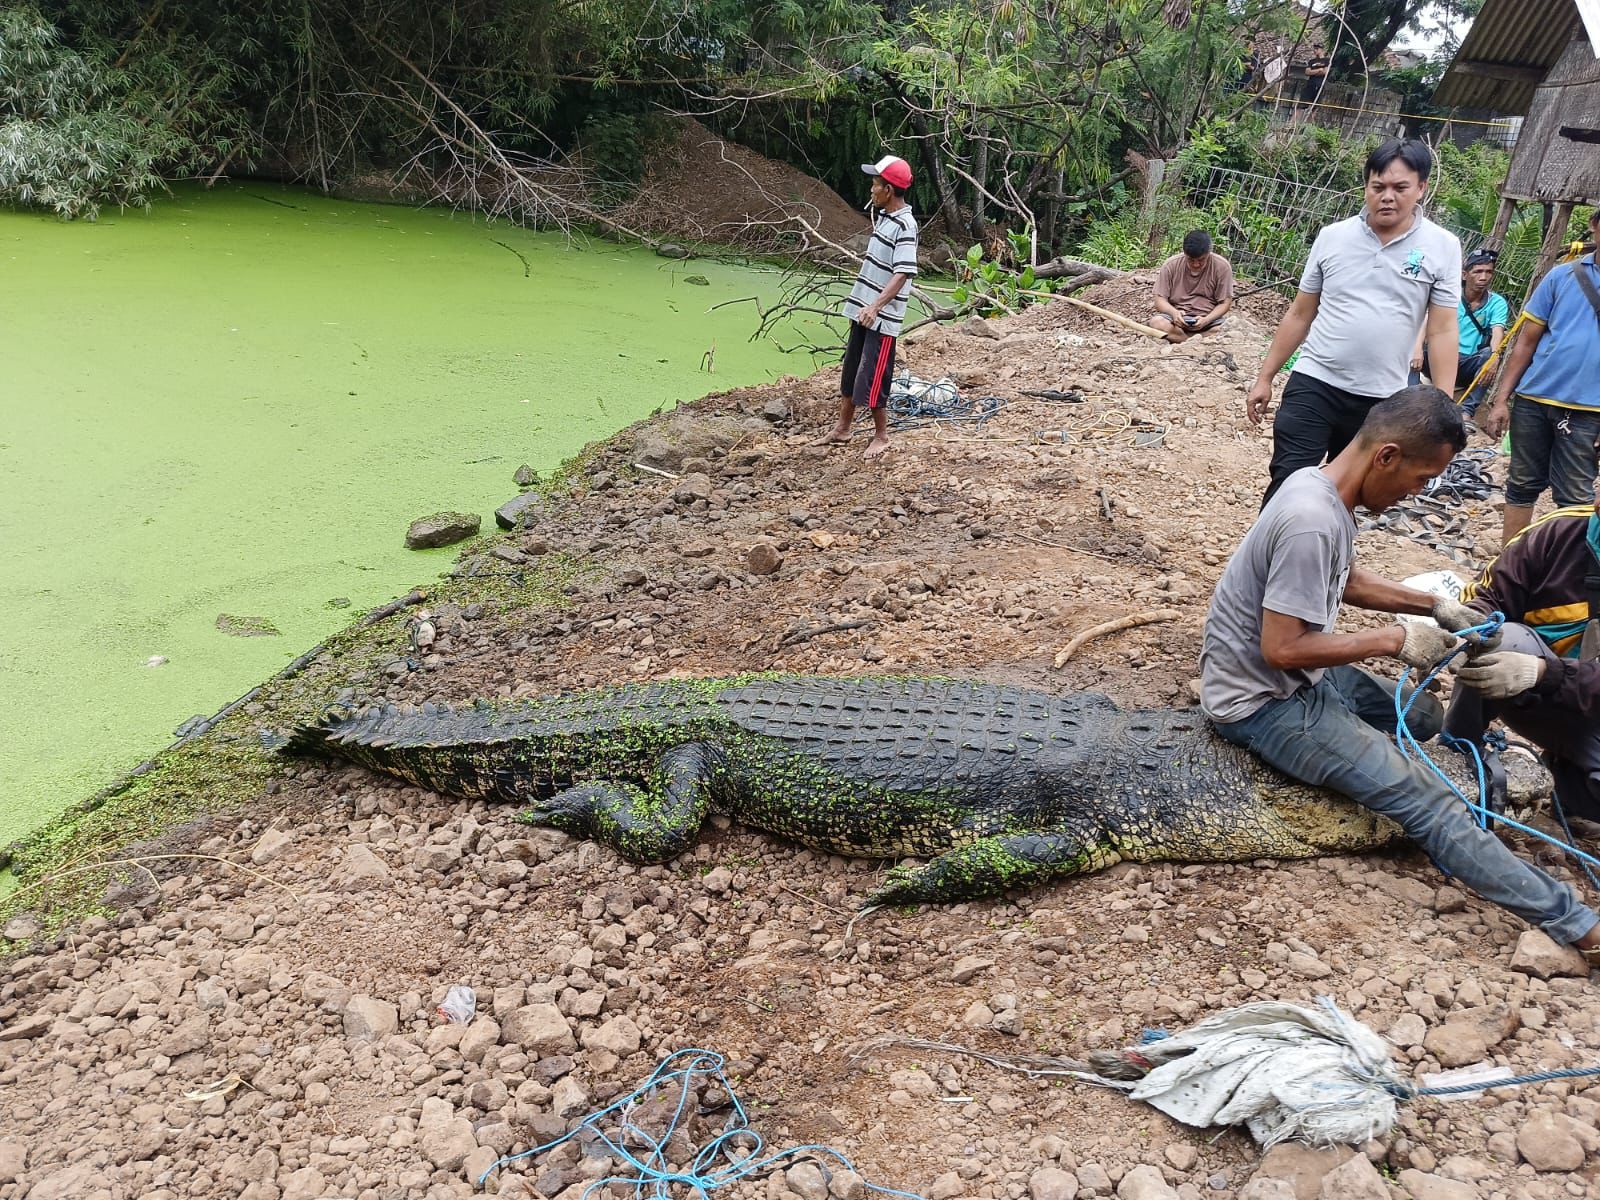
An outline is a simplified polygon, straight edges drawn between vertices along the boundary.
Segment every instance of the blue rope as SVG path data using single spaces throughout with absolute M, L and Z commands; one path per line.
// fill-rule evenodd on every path
M 922 390 L 913 392 L 909 376 L 902 374 L 892 382 L 887 404 L 888 421 L 892 429 L 901 430 L 933 424 L 958 423 L 982 424 L 1000 412 L 1007 402 L 1001 397 L 988 395 L 972 399 L 962 397 L 953 384 L 942 381 L 923 385 Z
M 1435 665 L 1407 697 L 1405 690 L 1412 670 L 1407 667 L 1395 688 L 1394 701 L 1397 720 L 1396 741 L 1401 752 L 1408 760 L 1414 755 L 1474 814 L 1481 829 L 1486 827 L 1491 819 L 1545 842 L 1574 857 L 1587 872 L 1590 864 L 1600 868 L 1600 859 L 1585 853 L 1569 843 L 1490 809 L 1486 802 L 1488 798 L 1483 763 L 1477 747 L 1469 741 L 1441 734 L 1441 740 L 1454 747 L 1466 747 L 1475 763 L 1481 802 L 1471 801 L 1428 754 L 1408 728 L 1407 720 L 1412 704 L 1426 688 L 1455 658 L 1469 649 L 1469 645 L 1464 642 Z M 1464 637 L 1474 634 L 1491 635 L 1504 624 L 1504 613 L 1494 612 L 1485 622 L 1458 632 Z
M 1534 1073 L 1497 1080 L 1438 1087 L 1415 1088 L 1405 1084 L 1393 1084 L 1387 1089 L 1398 1098 L 1407 1099 L 1418 1097 L 1455 1095 L 1557 1080 L 1579 1078 L 1600 1075 L 1600 1066 L 1559 1069 Z
M 646 1197 L 668 1198 L 674 1185 L 689 1186 L 704 1200 L 714 1191 L 764 1172 L 778 1162 L 803 1155 L 828 1156 L 853 1173 L 855 1168 L 843 1154 L 827 1146 L 810 1144 L 766 1154 L 764 1140 L 750 1127 L 747 1115 L 724 1072 L 725 1057 L 710 1050 L 687 1048 L 668 1055 L 639 1087 L 603 1108 L 591 1113 L 561 1137 L 520 1153 L 498 1159 L 477 1180 L 479 1187 L 500 1167 L 550 1151 L 588 1130 L 634 1173 L 597 1179 L 584 1188 L 583 1197 L 610 1184 L 632 1185 L 636 1200 Z M 682 1126 L 690 1104 L 699 1089 L 696 1083 L 720 1086 L 734 1110 L 724 1131 L 700 1148 L 687 1165 L 673 1170 L 667 1159 L 668 1142 Z M 663 1129 L 652 1134 L 632 1121 L 632 1107 L 676 1087 L 678 1094 L 674 1112 Z M 864 1181 L 870 1190 L 906 1200 L 924 1200 L 917 1194 Z M 736 1142 L 746 1150 L 742 1158 L 733 1156 Z M 615 1116 L 609 1128 L 603 1127 L 606 1118 Z

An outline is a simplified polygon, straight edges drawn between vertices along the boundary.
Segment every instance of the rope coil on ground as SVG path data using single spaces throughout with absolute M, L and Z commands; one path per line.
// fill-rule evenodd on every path
M 691 1188 L 703 1198 L 721 1188 L 770 1173 L 779 1163 L 800 1158 L 829 1158 L 853 1173 L 855 1169 L 843 1154 L 827 1146 L 809 1144 L 766 1154 L 764 1140 L 750 1127 L 747 1114 L 724 1071 L 725 1056 L 710 1050 L 686 1048 L 666 1056 L 639 1087 L 586 1117 L 559 1138 L 495 1162 L 476 1181 L 480 1187 L 498 1169 L 513 1162 L 540 1155 L 586 1133 L 632 1171 L 595 1179 L 583 1191 L 584 1198 L 612 1183 L 633 1188 L 636 1197 L 669 1198 L 675 1185 Z M 701 1093 L 710 1087 L 721 1091 L 727 1100 L 717 1107 L 729 1109 L 721 1132 L 693 1153 L 688 1162 L 674 1165 L 669 1156 L 681 1158 L 687 1148 L 688 1119 L 709 1114 L 701 1105 Z M 651 1129 L 650 1104 L 663 1102 L 672 1109 L 660 1129 Z M 923 1200 L 918 1194 L 862 1181 L 872 1191 L 909 1200 Z
M 961 423 L 982 424 L 999 413 L 1006 403 L 1003 398 L 991 395 L 969 400 L 961 396 L 954 382 L 946 378 L 935 381 L 922 380 L 905 370 L 896 374 L 892 382 L 887 402 L 889 423 L 892 429 L 903 430 L 937 424 Z

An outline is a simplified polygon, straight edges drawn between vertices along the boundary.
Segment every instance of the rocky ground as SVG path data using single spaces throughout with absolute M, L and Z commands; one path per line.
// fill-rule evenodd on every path
M 851 918 L 884 865 L 821 856 L 720 820 L 682 860 L 642 870 L 593 845 L 516 824 L 507 808 L 453 801 L 352 768 L 300 763 L 287 768 L 247 803 L 170 834 L 113 888 L 114 907 L 49 937 L 13 904 L 11 958 L 0 970 L 0 1200 L 467 1196 L 496 1157 L 540 1143 L 643 1079 L 667 1052 L 694 1045 L 724 1053 L 754 1125 L 777 1147 L 815 1141 L 839 1148 L 866 1179 L 933 1197 L 1311 1200 L 1537 1200 L 1600 1195 L 1600 1092 L 1580 1080 L 1407 1105 L 1391 1134 L 1352 1151 L 1258 1150 L 1241 1131 L 1191 1130 L 1107 1090 L 1023 1077 L 965 1058 L 865 1045 L 888 1035 L 940 1038 L 996 1053 L 1079 1054 L 1256 999 L 1331 997 L 1392 1041 L 1397 1062 L 1414 1074 L 1486 1059 L 1521 1071 L 1600 1062 L 1600 993 L 1511 920 L 1451 886 L 1417 853 L 1228 865 L 1130 865 L 1002 900 Z M 904 348 L 912 370 L 1010 401 L 990 422 L 904 431 L 884 462 L 863 464 L 861 446 L 812 448 L 835 390 L 831 373 L 710 398 L 617 437 L 504 539 L 475 545 L 444 603 L 432 601 L 433 645 L 403 650 L 408 609 L 380 623 L 394 649 L 374 660 L 325 653 L 303 676 L 322 696 L 403 701 L 537 694 L 604 682 L 755 669 L 952 673 L 1057 690 L 1099 688 L 1125 704 L 1192 705 L 1201 617 L 1221 564 L 1255 513 L 1269 442 L 1241 418 L 1243 391 L 1266 337 L 1247 313 L 1231 331 L 1174 350 L 1055 304 L 1006 322 L 932 331 Z M 611 1166 L 593 1146 L 575 1144 L 495 1174 L 488 1190 L 574 1200 Z M 858 1200 L 858 1176 L 800 1166 L 739 1189 L 767 1200 Z M 1371 533 L 1358 546 L 1364 563 L 1397 576 L 1450 565 L 1426 547 Z M 1071 636 L 1110 617 L 1165 607 L 1178 618 L 1092 640 L 1057 669 L 1053 659 Z M 479 1016 L 468 1026 L 443 1023 L 433 1009 L 454 982 L 476 988 Z M 1136 311 L 1142 280 L 1106 285 L 1097 298 Z M 1021 389 L 1081 390 L 1080 404 L 1019 397 Z M 270 689 L 245 716 L 256 727 L 280 714 Z M 1487 504 L 1473 518 L 1487 553 L 1498 514 Z M 557 582 L 558 608 L 532 603 L 533 581 Z M 697 1138 L 725 1119 L 709 1095 Z

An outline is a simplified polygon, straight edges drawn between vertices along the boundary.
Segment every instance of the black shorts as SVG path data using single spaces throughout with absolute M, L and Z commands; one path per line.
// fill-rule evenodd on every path
M 851 399 L 855 406 L 875 409 L 886 403 L 892 382 L 897 338 L 883 334 L 852 321 L 841 371 L 840 395 Z

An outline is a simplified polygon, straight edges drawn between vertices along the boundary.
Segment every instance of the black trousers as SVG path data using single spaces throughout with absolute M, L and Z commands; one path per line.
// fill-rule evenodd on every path
M 1298 372 L 1293 372 L 1286 384 L 1273 424 L 1274 447 L 1270 465 L 1270 481 L 1261 502 L 1263 509 L 1287 477 L 1303 467 L 1319 465 L 1336 456 L 1352 441 L 1371 407 L 1383 397 L 1360 396 Z

